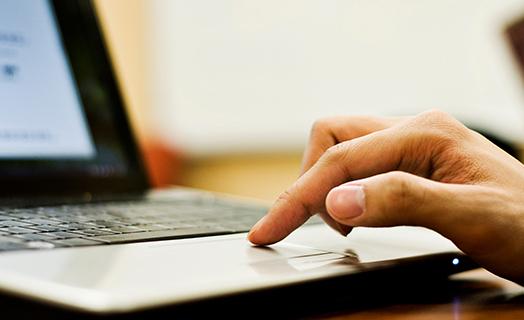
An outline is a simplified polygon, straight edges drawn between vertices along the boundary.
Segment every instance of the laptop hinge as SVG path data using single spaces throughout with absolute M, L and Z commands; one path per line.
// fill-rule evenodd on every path
M 4 208 L 23 207 L 53 206 L 58 205 L 78 204 L 99 203 L 97 202 L 132 201 L 141 200 L 145 198 L 145 193 L 106 194 L 96 194 L 96 195 L 86 192 L 85 193 L 73 195 L 46 195 L 30 196 L 18 197 L 0 198 L 0 207 Z

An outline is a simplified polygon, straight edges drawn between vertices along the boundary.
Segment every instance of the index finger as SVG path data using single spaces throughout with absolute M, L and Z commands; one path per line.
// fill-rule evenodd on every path
M 317 120 L 312 127 L 309 140 L 303 156 L 302 163 L 301 175 L 310 169 L 324 153 L 328 149 L 333 146 L 342 142 L 354 139 L 389 127 L 407 118 L 405 117 L 391 117 L 385 118 L 381 117 L 361 116 L 338 116 Z M 344 236 L 348 234 L 352 228 L 344 225 L 336 221 L 325 211 L 318 212 L 323 221 Z
M 303 175 L 286 191 L 279 197 L 267 215 L 258 222 L 249 233 L 249 239 L 253 244 L 266 245 L 280 241 L 318 212 L 325 211 L 325 198 L 331 189 L 345 182 L 366 177 L 396 169 L 401 159 L 403 151 L 402 137 L 397 133 L 395 128 L 389 128 L 362 137 L 341 143 L 331 148 Z
M 386 118 L 380 117 L 358 116 L 339 116 L 335 117 L 326 118 L 316 121 L 312 127 L 308 144 L 303 156 L 301 173 L 303 174 L 313 166 L 327 149 L 339 143 L 361 137 L 377 131 L 385 129 L 401 121 L 406 119 L 406 117 L 392 117 Z

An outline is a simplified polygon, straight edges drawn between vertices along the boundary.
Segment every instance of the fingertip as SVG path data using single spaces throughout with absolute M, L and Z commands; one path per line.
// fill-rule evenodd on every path
M 275 243 L 282 240 L 299 227 L 311 217 L 305 206 L 300 202 L 288 196 L 281 196 L 267 214 L 254 225 L 248 235 L 248 240 L 257 245 L 266 245 Z
M 270 244 L 269 242 L 265 241 L 265 239 L 260 237 L 256 232 L 250 231 L 247 237 L 248 241 L 257 246 L 261 246 Z
M 247 236 L 248 241 L 255 245 L 260 245 L 262 244 L 258 236 L 256 229 L 256 224 L 255 226 L 251 228 Z
M 247 237 L 248 241 L 250 242 L 254 245 L 261 246 L 270 245 L 275 243 L 279 241 L 278 240 L 274 240 L 256 231 L 255 232 L 251 231 L 250 231 Z
M 250 242 L 256 245 L 267 245 L 276 242 L 272 240 L 272 235 L 270 234 L 270 230 L 267 226 L 266 220 L 267 216 L 264 216 L 253 226 L 249 232 L 247 237 Z

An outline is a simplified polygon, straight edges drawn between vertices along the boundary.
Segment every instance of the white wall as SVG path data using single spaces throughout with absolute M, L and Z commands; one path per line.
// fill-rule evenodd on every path
M 150 51 L 144 44 L 152 30 L 152 26 L 148 18 L 151 3 L 146 0 L 95 0 L 97 12 L 103 24 L 104 35 L 108 41 L 110 51 L 119 83 L 121 87 L 126 105 L 137 137 L 141 141 L 147 141 L 150 137 L 154 120 L 150 118 L 151 93 L 149 88 L 154 84 L 152 80 L 153 74 L 149 72 L 151 64 Z
M 310 125 L 316 117 L 338 114 L 406 114 L 437 107 L 448 111 L 470 124 L 488 129 L 513 140 L 524 141 L 524 87 L 501 32 L 508 21 L 524 13 L 524 2 L 515 0 L 189 0 L 154 0 L 150 2 L 151 37 L 148 44 L 152 76 L 152 108 L 156 130 L 166 138 L 196 154 L 235 151 L 254 151 L 298 149 L 305 143 Z

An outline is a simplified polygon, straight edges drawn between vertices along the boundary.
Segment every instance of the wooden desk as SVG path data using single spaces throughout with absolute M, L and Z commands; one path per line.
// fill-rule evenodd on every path
M 387 297 L 378 297 L 376 303 L 374 302 L 364 308 L 358 310 L 354 309 L 340 310 L 323 314 L 314 318 L 323 319 L 421 319 L 441 319 L 466 320 L 473 319 L 477 320 L 490 319 L 502 320 L 509 319 L 524 319 L 524 288 L 511 282 L 495 276 L 484 270 L 475 270 L 454 276 L 449 283 L 438 289 L 429 288 L 426 292 L 422 291 L 408 293 L 402 292 L 396 297 L 389 297 L 390 301 L 386 301 Z

